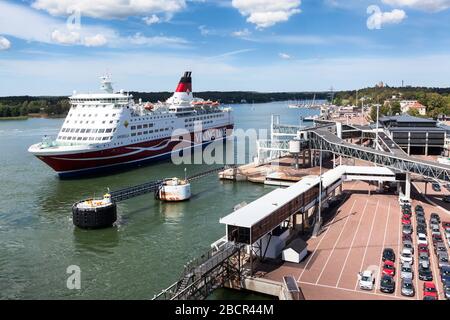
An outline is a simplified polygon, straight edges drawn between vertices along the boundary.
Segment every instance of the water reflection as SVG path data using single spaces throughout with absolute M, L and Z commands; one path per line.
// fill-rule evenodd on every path
M 87 254 L 86 253 L 97 255 L 113 254 L 114 248 L 118 246 L 120 241 L 120 232 L 118 226 L 114 226 L 106 229 L 94 230 L 85 230 L 75 227 L 74 226 L 73 233 L 73 241 L 75 246 L 75 250 L 79 253 Z

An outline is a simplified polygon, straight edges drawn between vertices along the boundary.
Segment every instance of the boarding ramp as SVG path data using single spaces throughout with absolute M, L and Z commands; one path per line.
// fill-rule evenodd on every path
M 198 258 L 190 262 L 186 265 L 182 274 L 179 280 L 154 297 L 153 300 L 201 300 L 205 299 L 216 289 L 222 286 L 229 281 L 235 281 L 240 282 L 243 263 L 242 262 L 245 255 L 244 250 L 245 246 L 241 244 L 234 244 L 226 241 L 220 248 L 212 248 Z
M 352 144 L 345 141 L 326 129 L 318 129 L 309 131 L 308 138 L 311 149 L 324 150 L 345 157 L 349 157 L 366 161 L 382 166 L 406 173 L 411 173 L 420 175 L 424 177 L 446 182 L 450 182 L 450 166 L 434 162 L 411 157 L 404 153 L 399 152 L 395 154 L 386 151 L 376 150 L 366 147 Z

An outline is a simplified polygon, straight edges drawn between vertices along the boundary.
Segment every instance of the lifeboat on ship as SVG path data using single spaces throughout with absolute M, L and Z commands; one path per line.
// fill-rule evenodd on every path
M 146 103 L 144 107 L 144 109 L 149 110 L 147 111 L 152 111 L 154 109 L 154 105 L 150 103 Z

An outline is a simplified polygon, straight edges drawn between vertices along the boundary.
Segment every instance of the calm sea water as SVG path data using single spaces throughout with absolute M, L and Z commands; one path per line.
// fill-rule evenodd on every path
M 183 268 L 184 263 L 208 249 L 211 243 L 224 235 L 224 226 L 218 223 L 219 219 L 232 211 L 234 206 L 243 201 L 249 202 L 269 192 L 273 188 L 247 183 L 220 182 L 215 175 L 196 181 L 192 185 L 193 196 L 190 201 L 176 204 L 156 201 L 151 194 L 119 203 L 119 222 L 117 227 L 103 230 L 86 231 L 75 228 L 70 220 L 72 203 L 88 196 L 103 194 L 108 186 L 112 190 L 156 179 L 184 175 L 184 166 L 177 166 L 168 161 L 112 175 L 75 180 L 60 180 L 51 169 L 28 153 L 27 149 L 32 144 L 40 141 L 43 135 L 57 135 L 63 119 L 32 119 L 24 121 L 0 121 L 0 299 L 147 299 L 177 280 Z M 287 102 L 249 105 L 234 105 L 236 128 L 269 128 L 271 113 L 281 114 L 283 123 L 298 124 L 300 116 L 316 115 L 318 111 L 288 109 Z M 68 290 L 66 286 L 67 277 L 66 270 L 71 264 L 81 267 L 81 290 Z M 199 172 L 207 169 L 207 165 L 192 165 L 187 167 L 188 173 Z M 227 291 L 221 291 L 212 296 L 217 298 L 238 297 Z

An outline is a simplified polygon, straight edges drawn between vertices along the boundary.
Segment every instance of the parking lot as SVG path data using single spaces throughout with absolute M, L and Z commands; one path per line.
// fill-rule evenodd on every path
M 408 298 L 401 295 L 400 262 L 400 251 L 402 247 L 402 234 L 401 211 L 398 201 L 398 196 L 374 193 L 375 187 L 363 182 L 349 182 L 344 185 L 347 195 L 346 201 L 342 203 L 336 215 L 327 223 L 319 236 L 308 241 L 309 256 L 300 264 L 284 263 L 282 267 L 268 273 L 266 277 L 280 282 L 283 275 L 294 275 L 306 299 L 423 299 L 422 287 L 424 283 L 418 279 L 418 254 L 415 227 L 416 223 L 414 215 L 412 219 L 414 251 L 414 283 L 416 294 L 413 298 Z M 396 272 L 395 276 L 396 288 L 393 294 L 384 293 L 380 291 L 380 276 L 383 263 L 381 257 L 384 248 L 392 248 L 397 256 L 395 260 Z M 376 278 L 374 290 L 370 291 L 359 290 L 358 273 L 365 270 L 372 270 Z M 428 235 L 429 240 L 431 268 L 438 291 L 440 299 L 445 299 L 438 269 L 437 259 L 434 254 L 430 235 Z M 428 221 L 432 212 L 438 213 L 444 221 L 450 218 L 444 211 L 423 202 L 419 200 L 413 200 L 413 207 L 419 203 L 423 205 Z M 372 194 L 368 195 L 368 189 L 372 190 Z

